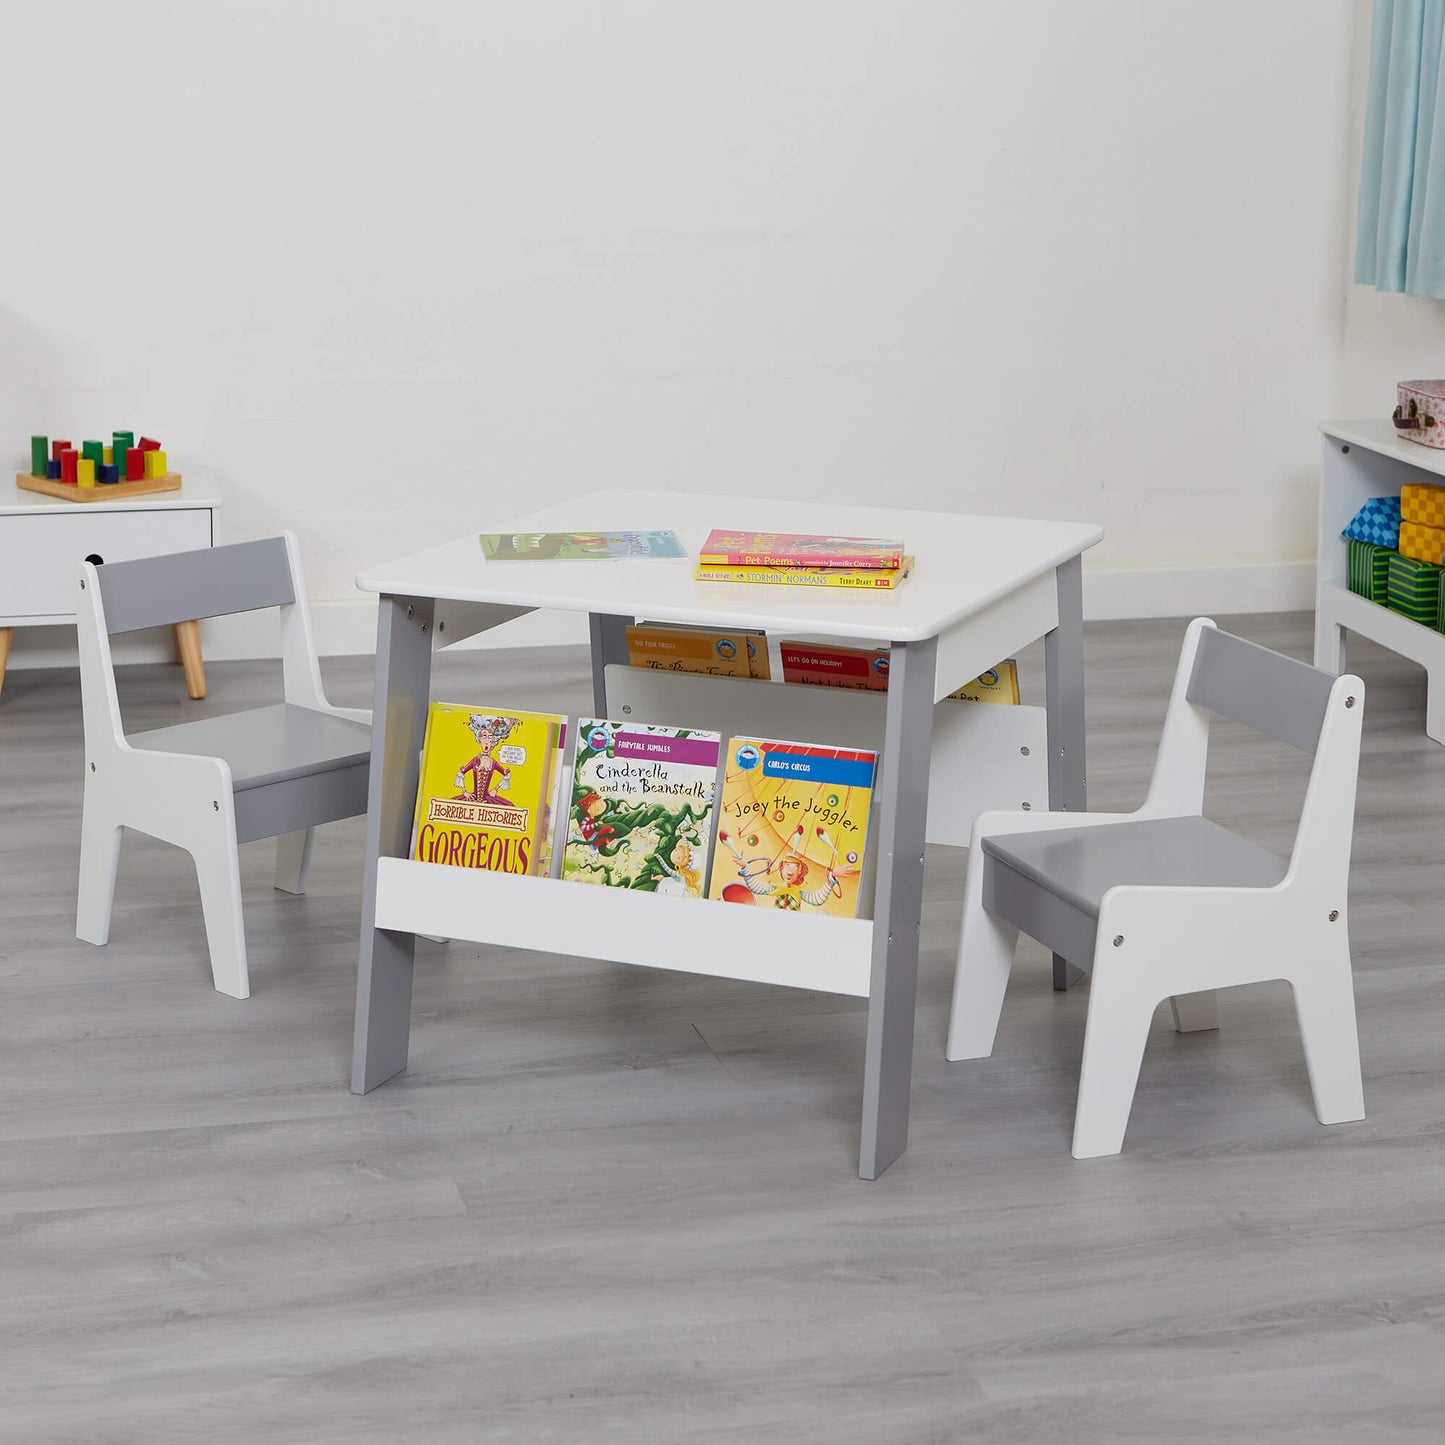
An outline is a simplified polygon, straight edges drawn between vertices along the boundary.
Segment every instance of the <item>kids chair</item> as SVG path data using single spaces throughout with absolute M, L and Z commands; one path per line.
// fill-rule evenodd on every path
M 1076 1159 L 1115 1154 L 1121 1149 L 1151 1018 L 1163 997 L 1171 997 L 1178 1031 L 1217 1027 L 1213 989 L 1282 978 L 1291 984 L 1317 1116 L 1323 1124 L 1363 1119 L 1364 1111 L 1346 918 L 1348 875 L 1364 688 L 1357 676 L 1329 674 L 1218 630 L 1201 618 L 1187 629 L 1147 800 L 1135 814 L 985 813 L 974 824 L 947 1049 L 949 1061 L 986 1057 L 992 1049 L 1017 937 L 1021 930 L 1092 974 L 1072 1148 Z M 1315 755 L 1304 805 L 1289 862 L 1201 816 L 1210 711 Z
M 197 871 L 215 988 L 240 1000 L 250 995 L 238 868 L 238 843 L 277 836 L 276 887 L 302 893 L 314 826 L 366 812 L 370 745 L 369 712 L 331 707 L 323 692 L 296 541 L 290 533 L 275 538 L 107 565 L 81 564 L 77 608 L 86 759 L 76 936 L 100 946 L 108 937 L 123 826 L 133 828 L 190 851 Z M 284 703 L 129 735 L 122 730 L 109 641 L 110 634 L 271 607 L 280 607 Z

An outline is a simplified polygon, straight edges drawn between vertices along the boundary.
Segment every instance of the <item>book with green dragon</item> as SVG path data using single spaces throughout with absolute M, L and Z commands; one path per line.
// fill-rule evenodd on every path
M 677 896 L 704 896 L 721 738 L 717 732 L 637 725 L 585 718 L 578 721 L 568 828 L 562 863 L 562 879 Z

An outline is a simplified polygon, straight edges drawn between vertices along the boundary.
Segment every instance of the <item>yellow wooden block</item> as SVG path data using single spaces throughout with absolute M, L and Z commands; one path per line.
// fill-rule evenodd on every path
M 114 464 L 113 457 L 113 447 L 107 446 L 103 448 L 102 461 L 104 465 L 110 465 Z
M 1440 564 L 1445 556 L 1445 528 L 1428 526 L 1414 522 L 1402 521 L 1398 549 L 1400 555 L 1418 561 Z
M 94 458 L 82 458 L 77 459 L 77 486 L 83 488 L 92 487 L 96 485 Z
M 165 451 L 153 450 L 144 453 L 144 459 L 145 477 L 150 478 L 156 478 L 165 477 L 167 470 L 167 461 Z

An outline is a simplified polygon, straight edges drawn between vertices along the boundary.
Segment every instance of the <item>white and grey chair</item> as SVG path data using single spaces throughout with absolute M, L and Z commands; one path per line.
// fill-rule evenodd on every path
M 982 1058 L 992 1050 L 1017 938 L 1021 930 L 1092 974 L 1072 1151 L 1078 1159 L 1120 1152 L 1150 1023 L 1158 1003 L 1170 996 L 1179 1031 L 1217 1027 L 1214 989 L 1282 978 L 1291 984 L 1317 1116 L 1323 1124 L 1362 1119 L 1364 1110 L 1347 927 L 1347 889 L 1364 689 L 1357 676 L 1337 677 L 1220 631 L 1203 618 L 1188 626 L 1147 800 L 1135 814 L 984 813 L 973 831 L 947 1051 L 949 1060 Z M 1313 754 L 1313 766 L 1292 852 L 1287 860 L 1201 816 L 1211 712 Z
M 86 760 L 76 936 L 99 945 L 108 940 L 122 829 L 130 827 L 190 851 L 197 871 L 215 988 L 231 997 L 248 998 L 249 984 L 238 866 L 238 844 L 277 836 L 276 887 L 302 893 L 315 826 L 366 812 L 370 741 L 369 712 L 331 707 L 324 695 L 295 537 L 285 533 L 277 538 L 99 566 L 84 562 L 79 571 L 77 605 Z M 111 634 L 278 606 L 284 695 L 283 703 L 133 734 L 123 732 L 109 642 Z

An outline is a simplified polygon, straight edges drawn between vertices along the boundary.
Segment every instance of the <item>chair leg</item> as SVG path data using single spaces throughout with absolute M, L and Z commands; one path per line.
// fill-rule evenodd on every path
M 304 894 L 314 834 L 314 829 L 307 829 L 277 836 L 276 845 L 275 887 L 279 890 L 298 895 Z
M 1362 1120 L 1365 1114 L 1351 967 L 1347 941 L 1315 956 L 1290 980 L 1317 1117 L 1323 1124 Z
M 198 621 L 187 621 L 174 624 L 173 631 L 178 659 L 183 667 L 189 697 L 194 700 L 204 699 L 206 695 L 206 683 Z
M 116 878 L 122 840 L 122 828 L 111 813 L 96 800 L 94 790 L 87 789 L 83 804 L 77 907 L 76 935 L 78 939 L 101 946 L 108 942 Z
M 967 892 L 955 979 L 946 1052 L 949 1061 L 988 1057 L 992 1051 L 1020 930 L 982 907 L 981 889 Z
M 3 690 L 4 678 L 10 650 L 13 629 L 9 627 L 0 627 L 0 690 Z
M 1073 1157 L 1083 1159 L 1118 1154 L 1122 1147 L 1147 1038 L 1158 999 L 1140 991 L 1136 979 L 1096 966 L 1091 981 L 1072 1149 Z
M 249 998 L 249 983 L 240 887 L 238 849 L 234 833 L 218 827 L 192 850 L 200 891 L 214 984 L 217 991 L 237 999 Z
M 1180 1033 L 1218 1029 L 1217 991 L 1205 990 L 1196 993 L 1174 996 L 1170 1000 L 1175 1030 Z

